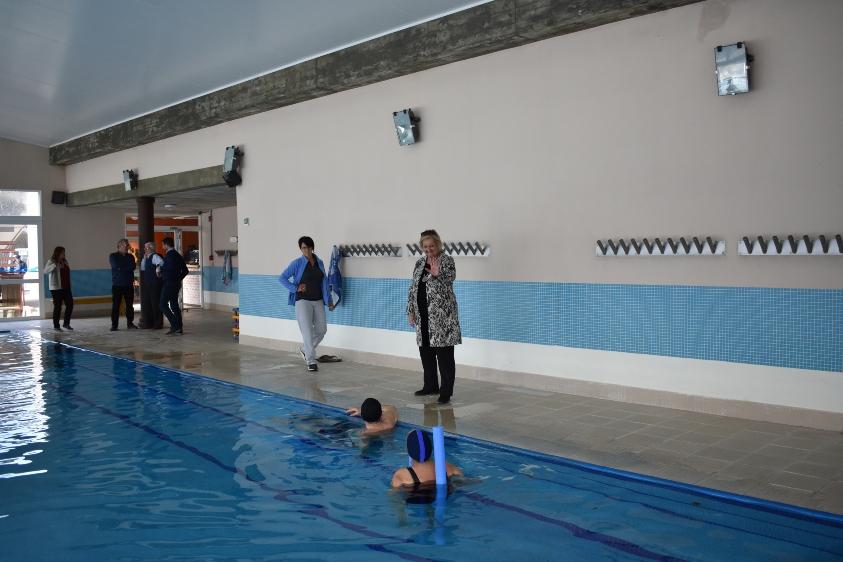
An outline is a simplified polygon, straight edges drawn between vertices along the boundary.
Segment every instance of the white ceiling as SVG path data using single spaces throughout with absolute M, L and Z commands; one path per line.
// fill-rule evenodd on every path
M 52 145 L 179 102 L 359 42 L 488 1 L 468 0 L 0 0 L 0 137 L 45 146 Z

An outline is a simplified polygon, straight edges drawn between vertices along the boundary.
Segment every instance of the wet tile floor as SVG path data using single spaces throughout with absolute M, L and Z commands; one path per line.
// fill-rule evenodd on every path
M 358 406 L 368 395 L 398 406 L 402 420 L 429 426 L 440 424 L 448 431 L 620 469 L 836 513 L 843 513 L 843 433 L 732 418 L 530 389 L 458 378 L 452 404 L 438 406 L 434 397 L 418 398 L 412 394 L 422 383 L 419 372 L 348 362 L 321 365 L 318 374 L 308 373 L 298 354 L 236 344 L 231 338 L 229 313 L 193 309 L 185 315 L 186 335 L 166 337 L 163 331 L 110 331 L 108 318 L 74 319 L 75 332 L 53 332 L 50 321 L 4 323 L 0 328 L 29 330 L 45 338 L 245 385 L 342 407 Z

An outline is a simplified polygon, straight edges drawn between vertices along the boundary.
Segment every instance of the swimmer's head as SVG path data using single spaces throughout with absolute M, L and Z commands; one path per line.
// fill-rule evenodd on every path
M 365 422 L 372 423 L 379 421 L 382 415 L 382 407 L 380 402 L 374 398 L 368 398 L 361 404 L 360 413 L 361 417 Z
M 429 434 L 420 430 L 412 430 L 407 437 L 407 451 L 409 456 L 414 460 L 418 462 L 424 462 L 430 459 L 433 453 L 432 441 Z

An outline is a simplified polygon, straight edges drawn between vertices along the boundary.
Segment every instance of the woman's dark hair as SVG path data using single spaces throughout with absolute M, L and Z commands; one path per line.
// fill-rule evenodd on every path
M 298 246 L 300 249 L 303 244 L 310 248 L 310 249 L 314 249 L 315 248 L 315 244 L 312 238 L 308 236 L 303 236 L 299 238 L 298 242 Z
M 382 416 L 382 405 L 376 398 L 366 398 L 362 404 L 360 409 L 361 417 L 364 421 L 371 423 L 379 421 Z
M 56 246 L 54 250 L 51 259 L 55 262 L 57 262 L 61 254 L 65 253 L 66 250 L 65 247 L 60 246 Z

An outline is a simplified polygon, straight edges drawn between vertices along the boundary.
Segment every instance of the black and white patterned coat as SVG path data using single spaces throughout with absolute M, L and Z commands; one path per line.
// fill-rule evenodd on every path
M 415 264 L 412 275 L 412 281 L 408 294 L 407 313 L 415 316 L 417 346 L 421 347 L 422 343 L 421 324 L 421 315 L 418 309 L 418 288 L 422 275 L 426 275 L 425 284 L 428 307 L 429 341 L 431 347 L 443 347 L 461 344 L 461 334 L 456 297 L 453 288 L 453 283 L 456 277 L 456 270 L 453 258 L 446 254 L 439 254 L 440 274 L 436 277 L 426 274 L 424 266 L 426 261 L 425 257 L 420 258 Z

